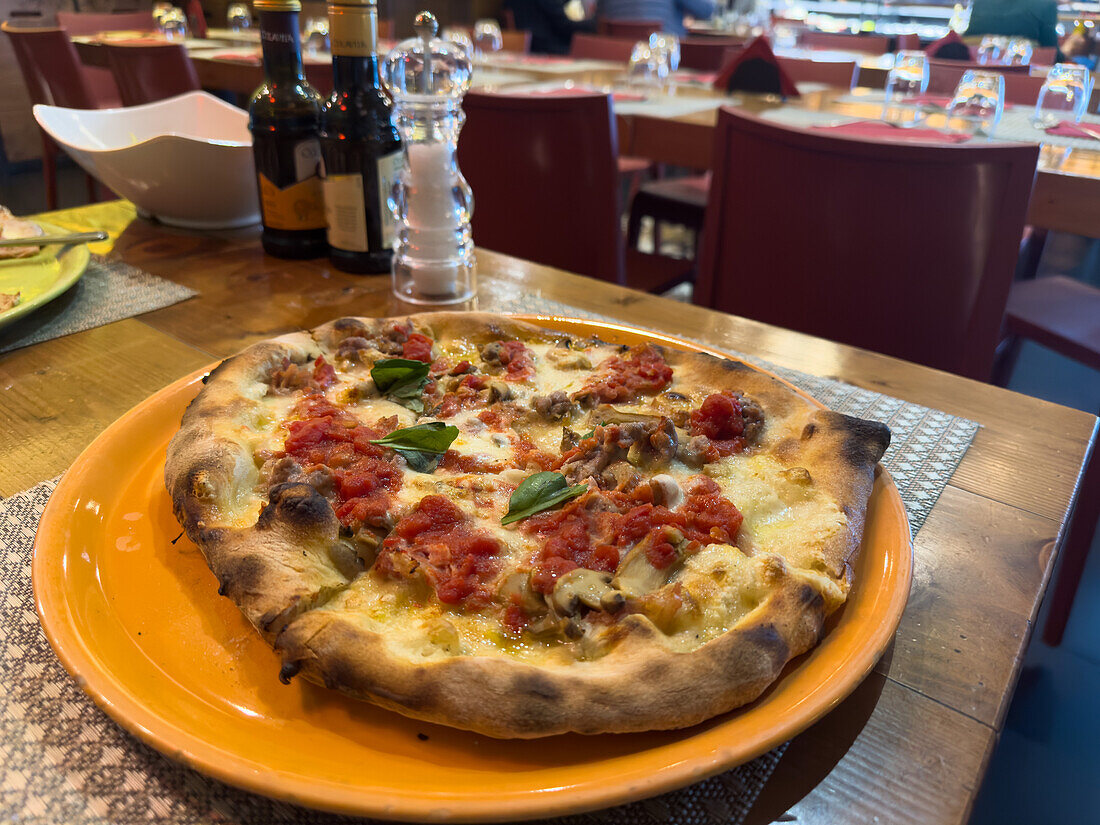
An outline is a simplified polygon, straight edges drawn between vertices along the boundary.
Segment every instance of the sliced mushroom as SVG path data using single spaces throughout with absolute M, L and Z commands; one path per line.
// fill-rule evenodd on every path
M 652 492 L 653 504 L 663 506 L 670 510 L 675 509 L 684 501 L 684 493 L 676 479 L 669 475 L 663 473 L 652 477 L 649 482 Z
M 329 558 L 339 573 L 349 580 L 354 579 L 363 569 L 355 549 L 351 541 L 344 539 L 337 539 L 328 546 L 328 554 Z
M 592 609 L 602 609 L 602 597 L 611 590 L 611 575 L 584 568 L 576 568 L 558 578 L 550 598 L 550 603 L 559 614 L 572 617 L 582 605 Z
M 679 581 L 665 586 L 654 592 L 647 594 L 637 601 L 637 607 L 643 615 L 647 616 L 661 632 L 670 635 L 680 629 L 681 620 L 687 615 L 697 610 L 699 606 Z
M 654 591 L 665 585 L 669 578 L 678 568 L 683 559 L 683 554 L 678 549 L 686 544 L 682 533 L 673 527 L 665 525 L 661 530 L 652 531 L 629 551 L 622 560 L 611 583 L 612 588 L 621 591 L 626 598 L 637 598 Z M 647 551 L 657 540 L 666 540 L 678 548 L 676 560 L 665 569 L 658 569 L 649 561 Z
M 568 369 L 592 369 L 592 363 L 584 353 L 573 351 L 567 348 L 560 347 L 548 350 L 545 356 L 548 361 L 552 363 L 558 368 L 563 370 Z
M 495 380 L 490 380 L 488 386 L 488 398 L 489 402 L 502 401 L 509 400 L 512 396 L 512 390 L 506 383 Z
M 506 577 L 498 592 L 501 599 L 505 604 L 516 602 L 528 614 L 536 614 L 545 611 L 547 607 L 543 597 L 530 586 L 530 573 L 522 571 L 512 573 Z
M 543 638 L 562 637 L 570 639 L 578 639 L 583 635 L 583 631 L 579 625 L 570 618 L 561 616 L 552 610 L 545 615 L 529 623 L 527 629 L 534 637 Z
M 812 483 L 811 475 L 807 469 L 800 467 L 792 467 L 782 471 L 781 474 L 787 481 L 802 485 L 808 485 Z

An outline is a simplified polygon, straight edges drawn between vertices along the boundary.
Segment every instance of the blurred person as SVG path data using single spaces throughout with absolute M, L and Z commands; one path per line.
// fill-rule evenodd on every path
M 512 11 L 517 29 L 531 32 L 531 52 L 545 54 L 568 54 L 574 32 L 595 32 L 595 21 L 591 16 L 591 9 L 580 0 L 505 0 L 504 7 Z
M 683 20 L 686 14 L 703 21 L 714 16 L 716 4 L 714 0 L 597 0 L 597 16 L 612 20 L 643 20 L 662 21 L 662 31 L 680 36 L 685 34 Z
M 973 0 L 971 19 L 965 34 L 968 39 L 988 35 L 1026 38 L 1041 47 L 1058 46 L 1057 24 L 1058 20 L 1058 0 Z

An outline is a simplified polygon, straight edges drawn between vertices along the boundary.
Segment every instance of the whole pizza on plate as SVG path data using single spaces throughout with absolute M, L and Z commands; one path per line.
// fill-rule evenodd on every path
M 621 347 L 482 313 L 435 313 L 396 319 L 349 318 L 254 345 L 213 370 L 169 446 L 165 477 L 177 516 L 229 596 L 283 659 L 282 679 L 298 675 L 410 716 L 503 738 L 687 727 L 756 699 L 788 663 L 818 642 L 826 616 L 846 601 L 876 466 L 890 440 L 886 426 L 827 411 L 779 380 L 738 361 L 654 346 Z

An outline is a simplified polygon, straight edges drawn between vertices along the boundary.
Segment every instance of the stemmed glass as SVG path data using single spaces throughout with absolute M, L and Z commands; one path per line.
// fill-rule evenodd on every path
M 173 7 L 162 15 L 158 28 L 167 40 L 183 40 L 188 36 L 187 21 L 183 11 L 181 9 Z
M 1033 52 L 1033 48 L 1030 41 L 1024 38 L 1013 38 L 1008 41 L 1003 60 L 1006 65 L 1029 65 L 1031 61 Z
M 474 47 L 470 37 L 463 29 L 454 27 L 446 27 L 442 30 L 441 39 L 447 40 L 460 46 L 466 51 L 467 55 L 474 56 Z
M 502 33 L 499 25 L 495 20 L 487 19 L 482 19 L 475 22 L 473 32 L 473 42 L 474 54 L 480 57 L 501 50 L 503 45 Z
M 929 80 L 929 67 L 924 53 L 920 51 L 902 51 L 897 53 L 894 66 L 889 72 L 886 83 L 883 119 L 904 126 L 913 126 L 923 118 L 922 107 L 913 100 L 926 91 Z
M 1075 122 L 1079 122 L 1084 115 L 1092 90 L 1091 75 L 1084 65 L 1059 63 L 1054 65 L 1049 71 L 1040 91 L 1031 123 L 1036 129 L 1046 129 L 1055 126 L 1068 116 Z
M 306 50 L 310 55 L 316 55 L 320 52 L 329 51 L 329 23 L 327 17 L 308 17 L 305 22 L 302 39 Z
M 244 30 L 251 28 L 252 24 L 251 14 L 247 5 L 243 3 L 232 3 L 228 6 L 227 13 L 227 24 L 230 30 L 238 33 Z
M 659 80 L 658 62 L 647 41 L 639 41 L 634 45 L 629 61 L 627 74 L 630 85 L 650 86 Z
M 1004 89 L 1004 79 L 1002 73 L 968 70 L 963 75 L 956 89 L 952 100 L 947 109 L 948 128 L 956 131 L 974 134 L 990 135 L 999 121 L 1003 111 Z
M 652 33 L 649 39 L 649 47 L 657 61 L 658 71 L 658 76 L 662 79 L 666 78 L 670 73 L 678 70 L 680 59 L 680 44 L 679 39 L 675 34 L 659 33 Z
M 986 65 L 997 65 L 1002 63 L 1007 45 L 1006 39 L 1002 37 L 988 35 L 983 37 L 980 43 L 977 56 L 979 64 Z
M 163 0 L 159 0 L 153 4 L 152 13 L 157 31 L 163 33 L 162 21 L 165 14 L 175 9 L 171 2 L 163 2 Z

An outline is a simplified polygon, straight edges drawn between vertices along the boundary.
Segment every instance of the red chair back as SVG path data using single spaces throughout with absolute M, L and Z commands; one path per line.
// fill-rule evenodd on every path
M 830 62 L 788 58 L 778 58 L 779 63 L 794 83 L 820 83 L 841 88 L 849 89 L 856 85 L 859 69 L 856 62 Z
M 914 33 L 897 34 L 895 50 L 900 51 L 913 50 L 911 51 L 921 50 L 921 43 L 919 35 Z
M 1057 53 L 1057 47 L 1034 47 L 1031 62 L 1034 65 L 1047 66 L 1053 65 L 1056 61 Z
M 43 103 L 69 108 L 88 109 L 101 108 L 100 103 L 81 70 L 81 65 L 74 46 L 64 31 L 58 28 L 20 28 L 4 22 L 0 27 L 9 37 L 33 103 Z
M 737 38 L 704 37 L 702 38 L 683 38 L 680 43 L 680 68 L 708 72 L 714 72 L 720 70 L 726 63 L 726 50 L 732 48 L 743 48 L 745 39 Z
M 722 109 L 716 131 L 714 173 L 709 195 L 695 301 L 717 309 L 914 361 L 981 380 L 988 380 L 1027 210 L 1039 149 L 1029 144 L 926 145 L 839 137 L 816 130 L 786 127 L 731 109 Z
M 605 36 L 577 33 L 572 37 L 570 56 L 577 59 L 592 59 L 625 63 L 629 62 L 630 56 L 636 41 L 631 39 L 615 38 Z
M 529 53 L 532 36 L 532 32 L 525 30 L 504 30 L 501 32 L 502 38 L 502 50 L 510 52 Z
M 1041 76 L 1032 76 L 1027 73 L 1027 67 L 1006 66 L 994 67 L 950 61 L 928 61 L 930 66 L 928 93 L 938 95 L 949 95 L 953 94 L 965 71 L 972 69 L 984 71 L 997 71 L 1003 75 L 1005 82 L 1005 102 L 1024 105 L 1035 105 L 1045 78 Z
M 600 17 L 597 23 L 598 34 L 610 37 L 627 38 L 635 42 L 648 39 L 651 34 L 663 31 L 664 24 L 658 20 L 626 19 L 609 19 Z
M 188 27 L 192 37 L 205 39 L 207 36 L 207 25 L 202 4 L 199 0 L 187 0 L 186 7 L 186 14 L 188 22 Z
M 107 31 L 133 30 L 149 32 L 154 31 L 156 26 L 150 9 L 142 12 L 104 13 L 72 12 L 62 11 L 57 12 L 58 26 L 70 35 L 89 35 Z
M 467 118 L 458 143 L 458 165 L 474 191 L 475 207 L 472 219 L 474 242 L 479 246 L 616 283 L 625 282 L 616 155 L 617 136 L 609 95 L 529 96 L 469 92 L 462 103 Z
M 874 35 L 831 33 L 807 29 L 801 34 L 799 42 L 801 47 L 813 49 L 830 49 L 865 52 L 872 54 L 883 54 L 889 50 L 889 37 L 882 35 Z
M 188 92 L 201 90 L 201 86 L 195 69 L 183 45 L 175 42 L 155 45 L 110 45 L 106 47 L 109 65 L 119 89 L 123 106 L 130 106 L 153 102 Z

